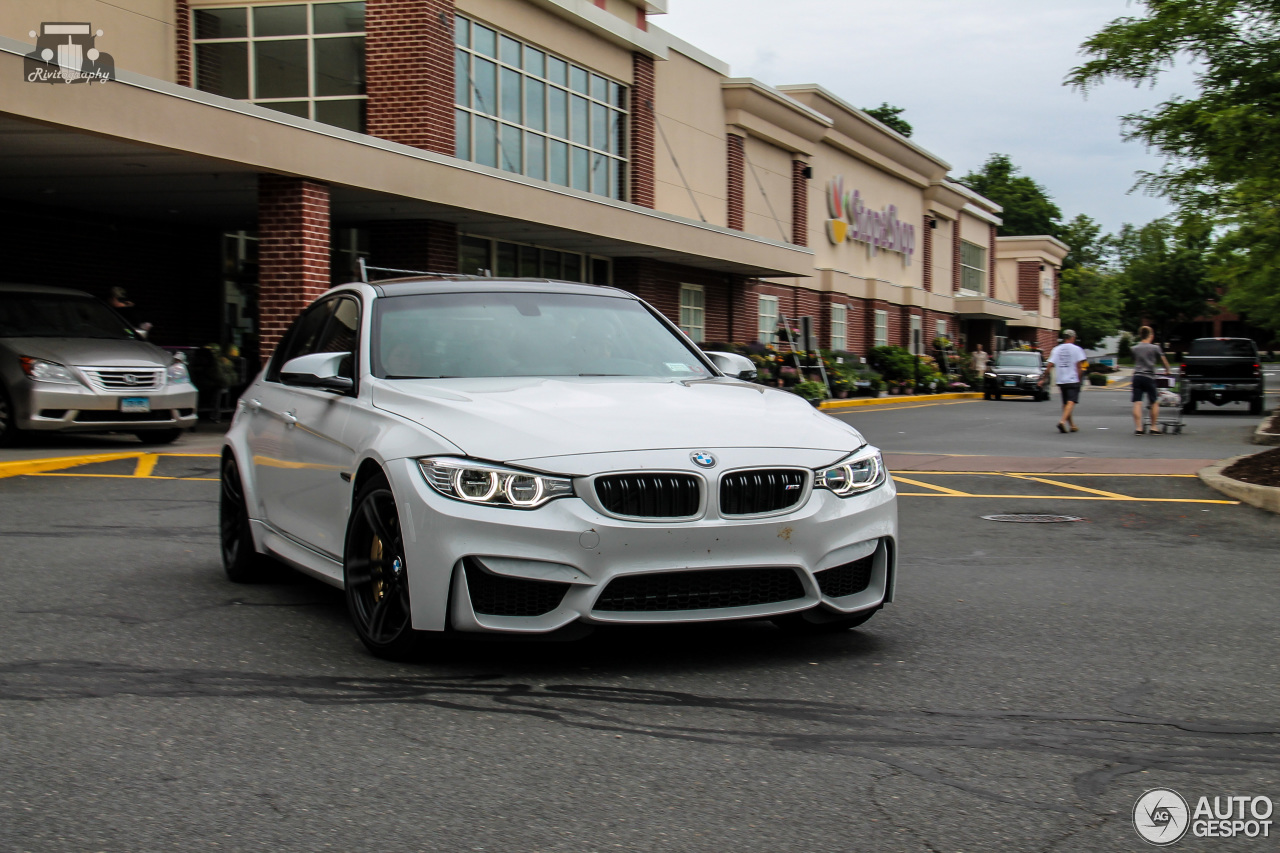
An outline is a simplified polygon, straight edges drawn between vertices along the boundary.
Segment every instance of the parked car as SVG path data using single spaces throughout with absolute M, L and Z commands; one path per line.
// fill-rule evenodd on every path
M 535 636 L 577 626 L 771 619 L 800 630 L 844 629 L 861 624 L 893 597 L 897 530 L 896 490 L 879 453 L 859 432 L 788 393 L 727 376 L 678 329 L 640 299 L 620 290 L 577 284 L 485 278 L 349 284 L 327 292 L 298 318 L 259 377 L 244 391 L 223 448 L 220 538 L 225 571 L 235 582 L 262 578 L 264 554 L 343 589 L 359 639 L 376 654 L 399 658 L 429 635 L 447 630 Z
M 1199 402 L 1212 402 L 1216 407 L 1231 402 L 1248 402 L 1250 414 L 1259 415 L 1263 413 L 1265 397 L 1265 381 L 1257 346 L 1253 340 L 1245 338 L 1201 338 L 1193 341 L 1181 365 L 1184 384 L 1183 407 L 1184 412 L 1195 412 Z
M 189 380 L 185 366 L 161 348 L 140 339 L 123 318 L 89 294 L 71 289 L 32 285 L 0 284 L 0 444 L 13 442 L 25 431 L 131 432 L 148 445 L 170 443 L 196 423 L 196 390 Z
M 1049 399 L 1049 389 L 1039 384 L 1046 371 L 1046 364 L 1040 353 L 1024 351 L 1005 351 L 997 354 L 988 365 L 984 378 L 984 399 L 1000 400 L 1005 395 L 1031 396 L 1036 402 Z

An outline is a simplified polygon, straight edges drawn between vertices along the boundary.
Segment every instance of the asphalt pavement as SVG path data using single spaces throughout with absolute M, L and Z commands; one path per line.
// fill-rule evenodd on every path
M 1135 437 L 1127 423 L 1128 394 L 1090 389 L 1079 412 L 1080 434 L 1056 433 L 1056 403 L 969 401 L 904 409 L 884 405 L 843 415 L 896 460 L 903 539 L 897 600 L 857 632 L 797 639 L 762 623 L 601 632 L 576 643 L 451 642 L 408 665 L 372 659 L 355 639 L 339 592 L 298 576 L 262 586 L 234 586 L 220 574 L 216 534 L 216 430 L 190 437 L 159 455 L 124 438 L 66 439 L 23 450 L 24 455 L 115 456 L 0 479 L 0 851 L 274 850 L 739 851 L 1136 851 L 1148 848 L 1132 828 L 1132 805 L 1145 790 L 1164 785 L 1185 796 L 1280 796 L 1280 636 L 1276 629 L 1278 517 L 1228 501 L 1170 465 L 1240 454 L 1257 419 L 1227 409 L 1189 416 L 1183 436 Z M 1275 839 L 1187 839 L 1187 849 L 1276 850 Z M 997 523 L 982 516 L 1031 513 L 1081 518 L 1054 524 Z M 1151 468 L 1144 473 L 1091 472 L 1120 460 Z

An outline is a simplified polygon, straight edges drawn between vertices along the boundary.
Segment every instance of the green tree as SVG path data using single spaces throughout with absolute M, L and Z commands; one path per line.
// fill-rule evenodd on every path
M 1280 217 L 1276 207 L 1280 192 L 1280 4 L 1272 0 L 1136 0 L 1143 14 L 1116 19 L 1082 45 L 1087 61 L 1070 72 L 1066 82 L 1086 92 L 1109 79 L 1149 85 L 1178 63 L 1190 63 L 1196 72 L 1194 96 L 1169 98 L 1152 109 L 1122 117 L 1124 134 L 1157 150 L 1167 158 L 1159 173 L 1141 173 L 1138 185 L 1173 200 L 1184 218 L 1207 217 L 1224 235 L 1208 275 L 1214 281 L 1229 286 L 1226 303 L 1255 322 L 1280 329 Z
M 1110 254 L 1110 236 L 1102 234 L 1101 225 L 1085 214 L 1079 214 L 1071 220 L 1061 225 L 1056 236 L 1071 248 L 1063 263 L 1062 270 L 1082 268 L 1100 268 L 1105 265 Z
M 1125 303 L 1125 292 L 1120 276 L 1092 267 L 1074 267 L 1063 271 L 1060 283 L 1059 313 L 1063 327 L 1076 330 L 1080 345 L 1087 348 L 1094 348 L 1105 338 L 1118 332 Z
M 905 137 L 911 137 L 914 128 L 905 119 L 901 118 L 904 108 L 893 106 L 883 101 L 879 107 L 863 109 L 863 112 Z
M 1116 261 L 1122 286 L 1127 294 L 1123 322 L 1133 328 L 1145 322 L 1154 327 L 1160 339 L 1167 338 L 1171 326 L 1213 312 L 1209 301 L 1216 296 L 1216 285 L 1208 275 L 1212 238 L 1210 224 L 1202 217 L 1191 216 L 1180 221 L 1158 219 L 1139 228 L 1126 224 L 1115 237 Z
M 998 234 L 1002 236 L 1042 235 L 1057 236 L 1060 229 L 1061 211 L 1052 200 L 1045 188 L 1028 176 L 1021 175 L 1009 156 L 997 153 L 992 155 L 979 170 L 965 175 L 960 182 L 1003 207 L 1003 225 L 999 227 Z

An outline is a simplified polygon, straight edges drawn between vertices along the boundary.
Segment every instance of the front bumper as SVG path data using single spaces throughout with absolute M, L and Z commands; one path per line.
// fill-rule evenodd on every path
M 847 614 L 876 608 L 892 600 L 896 574 L 897 494 L 892 480 L 866 494 L 845 498 L 816 489 L 793 512 L 762 518 L 720 518 L 713 501 L 695 521 L 661 523 L 630 521 L 604 515 L 578 497 L 558 499 L 530 512 L 465 504 L 439 495 L 426 484 L 414 460 L 398 460 L 387 467 L 404 526 L 414 627 L 423 630 L 456 630 L 528 634 L 552 632 L 575 622 L 594 624 L 662 624 L 770 617 L 818 607 L 831 614 Z M 616 578 L 720 569 L 784 571 L 798 580 L 798 594 L 780 600 L 696 609 L 636 610 L 601 609 L 600 596 Z M 565 592 L 553 609 L 533 615 L 499 615 L 476 607 L 468 572 L 562 586 Z M 869 559 L 870 575 L 865 587 L 847 595 L 824 595 L 817 573 Z
M 15 396 L 16 425 L 22 430 L 57 431 L 134 431 L 156 429 L 192 428 L 197 422 L 196 408 L 198 393 L 193 385 L 184 382 L 129 392 L 104 391 L 83 385 L 25 381 Z M 122 411 L 122 399 L 146 398 L 148 411 Z
M 1028 377 L 1024 375 L 1014 375 L 1012 376 L 998 376 L 994 379 L 990 378 L 984 378 L 984 393 L 993 394 L 1010 394 L 1035 395 L 1041 392 L 1042 388 L 1038 383 L 1038 376 Z

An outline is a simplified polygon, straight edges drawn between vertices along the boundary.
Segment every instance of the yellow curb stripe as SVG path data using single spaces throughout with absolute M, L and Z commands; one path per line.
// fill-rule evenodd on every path
M 1021 495 L 999 494 L 991 495 L 971 494 L 955 495 L 935 493 L 916 493 L 898 492 L 899 497 L 975 498 L 1013 500 L 1055 500 L 1100 501 L 1113 502 L 1117 501 L 1202 504 L 1239 505 L 1240 501 L 1193 499 L 1146 498 L 1134 497 L 1110 497 L 1079 495 Z
M 159 454 L 149 453 L 143 455 L 138 458 L 133 477 L 150 477 L 159 459 Z
M 1008 477 L 1019 480 L 1036 482 L 1116 499 L 1132 500 L 1132 497 L 1112 492 L 1059 482 L 1047 478 L 1028 475 L 1009 473 Z
M 888 405 L 908 402 L 971 399 L 981 399 L 981 392 L 958 392 L 930 395 L 906 395 L 893 397 L 871 398 L 861 398 L 849 400 L 826 400 L 819 405 L 820 410 L 834 410 L 867 406 Z
M 903 477 L 897 475 L 893 475 L 895 483 L 906 483 L 915 486 L 933 489 L 942 494 L 959 497 L 970 497 L 970 494 L 939 486 Z
M 29 475 L 98 463 L 137 458 L 145 454 L 141 451 L 35 459 L 6 462 L 0 462 L 0 479 L 11 477 Z
M 858 413 L 865 414 L 885 412 L 889 412 L 928 407 L 949 406 L 972 403 L 972 400 L 959 400 L 935 403 L 926 403 L 914 405 L 884 406 Z

